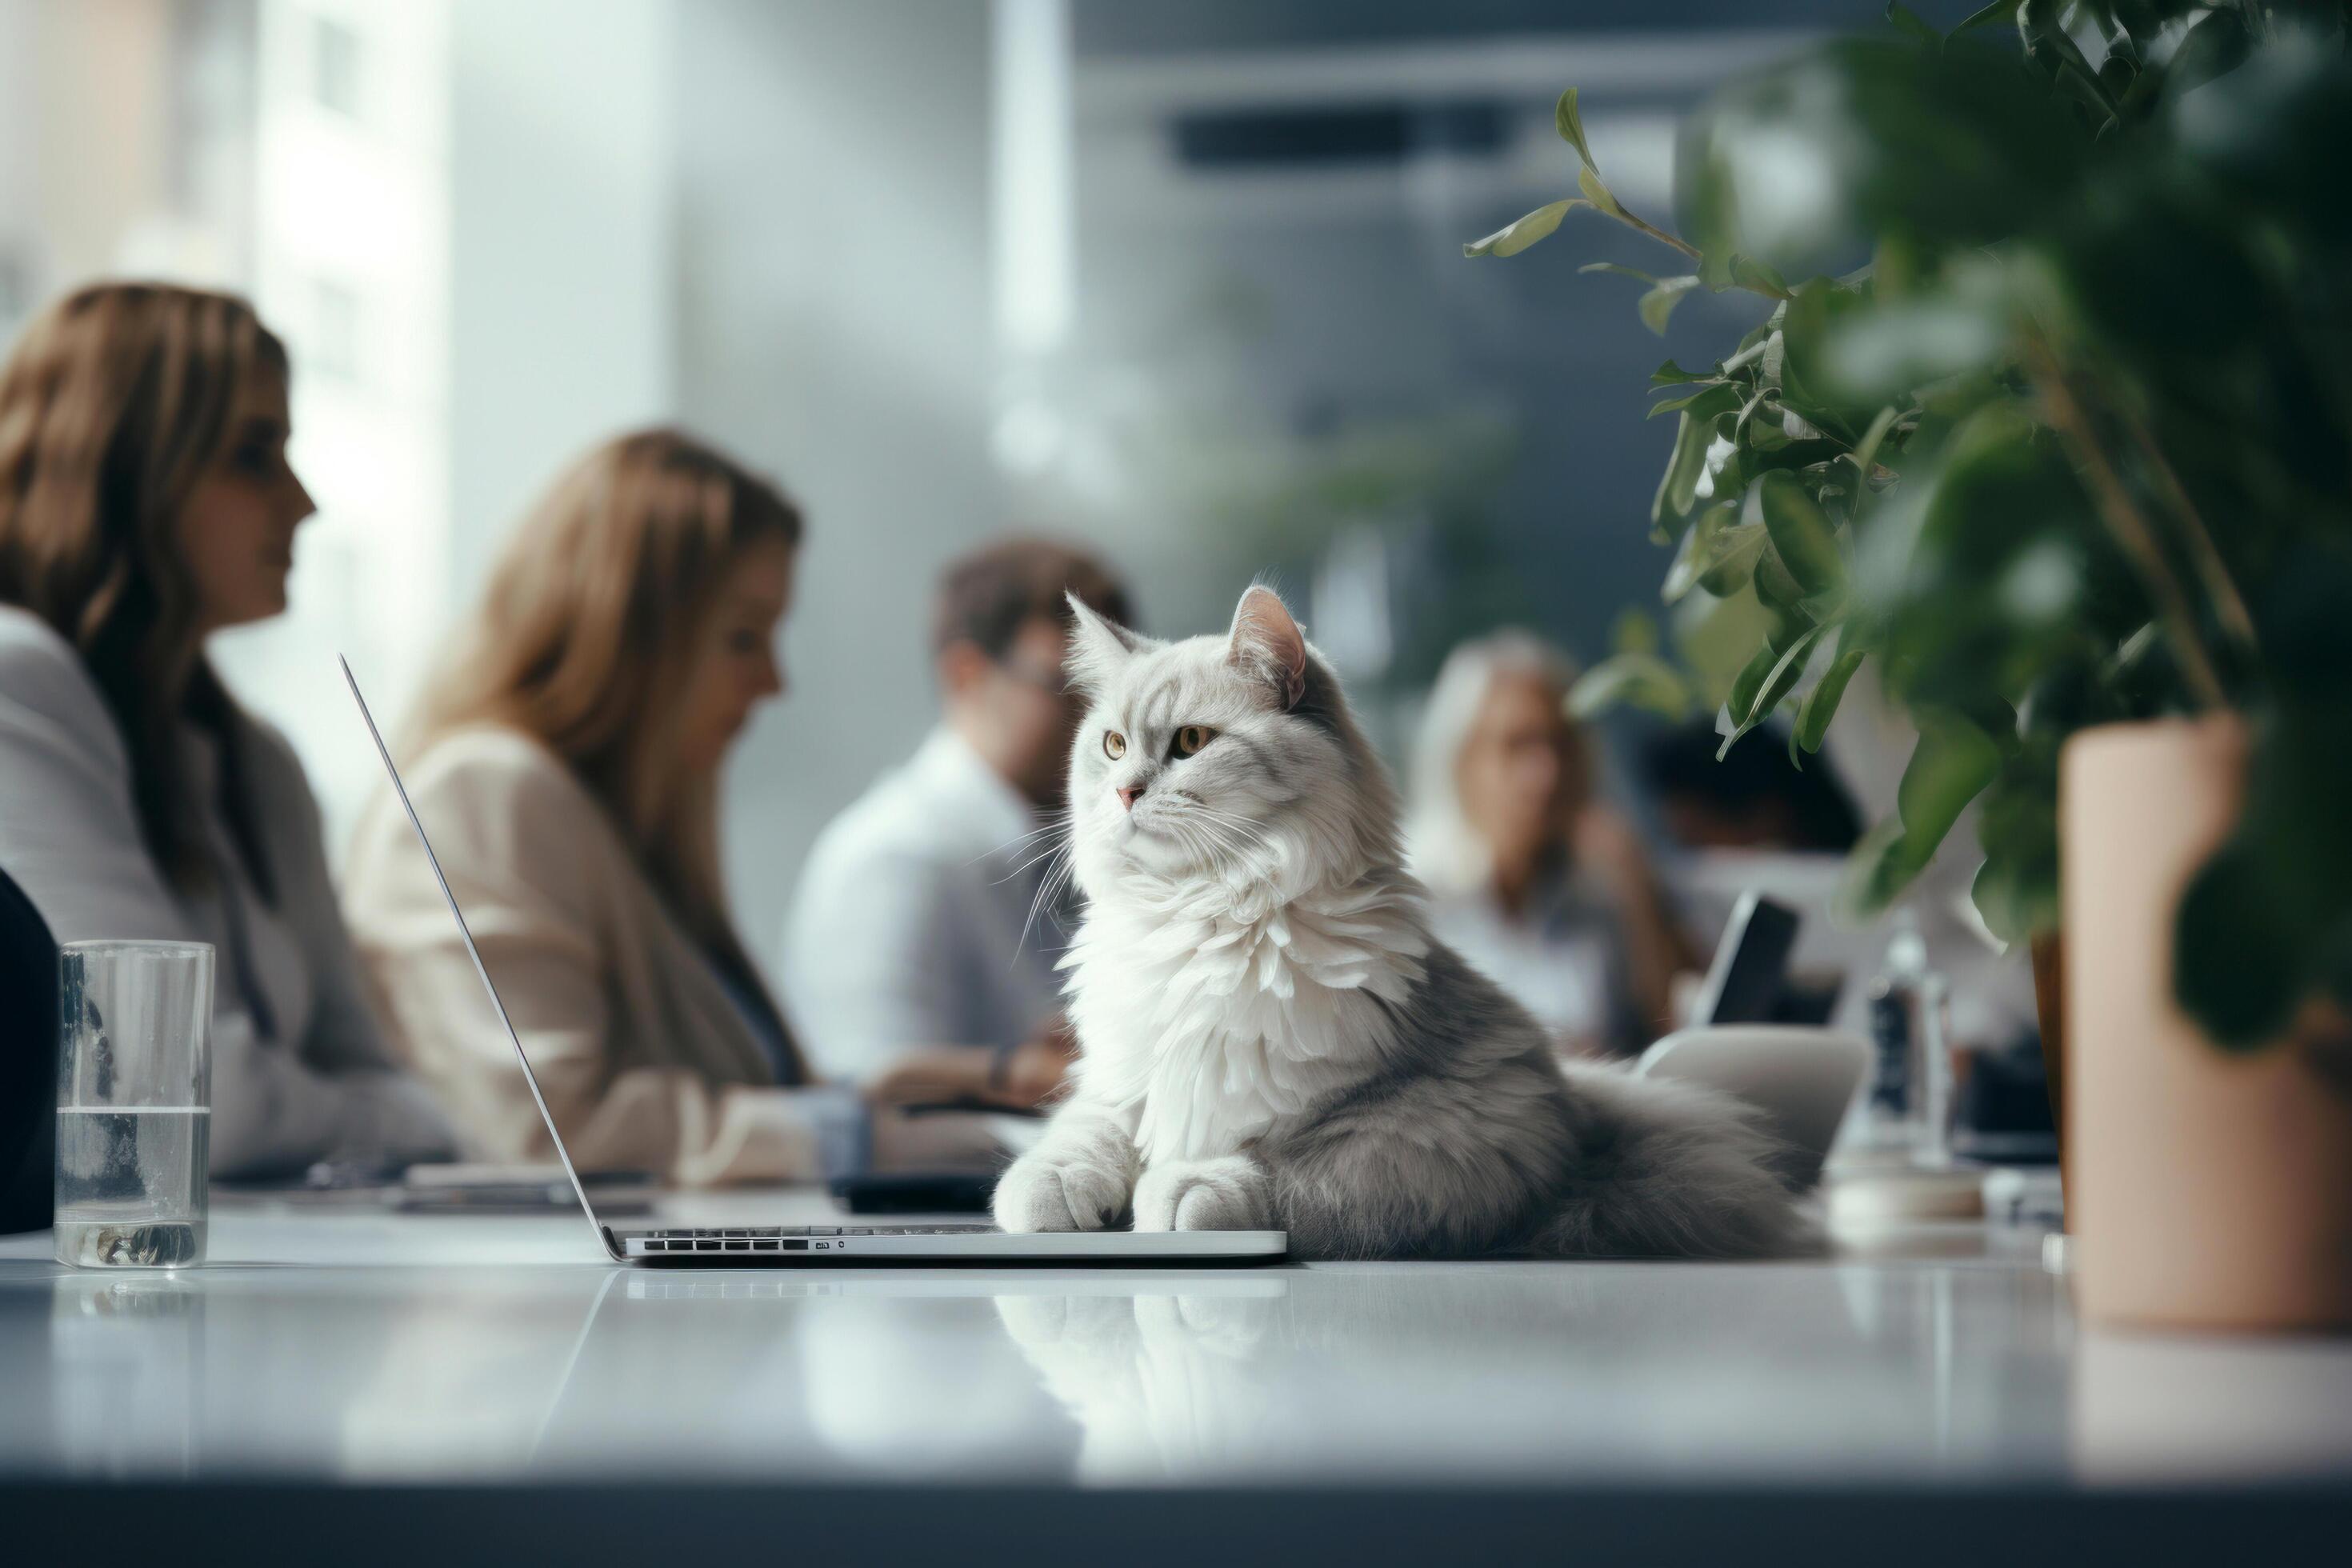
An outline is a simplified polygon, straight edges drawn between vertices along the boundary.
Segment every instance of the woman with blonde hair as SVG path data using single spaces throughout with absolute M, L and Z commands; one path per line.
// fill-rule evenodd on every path
M 856 1163 L 866 1119 L 853 1093 L 820 1088 L 732 928 L 719 874 L 718 814 L 721 764 L 754 708 L 784 689 L 774 643 L 792 595 L 802 516 L 775 488 L 709 447 L 675 431 L 648 429 L 602 444 L 564 472 L 509 542 L 457 655 L 427 690 L 410 738 L 406 784 L 573 1159 L 593 1169 L 649 1169 L 679 1184 L 803 1178 Z M 477 1153 L 508 1159 L 552 1153 L 511 1053 L 404 819 L 382 799 L 363 819 L 352 864 L 348 912 L 387 1013 L 415 1067 L 440 1088 Z
M 1670 1026 L 1672 977 L 1694 960 L 1632 827 L 1597 795 L 1595 746 L 1564 709 L 1574 669 L 1564 654 L 1526 631 L 1507 630 L 1456 647 L 1441 670 L 1425 708 L 1414 755 L 1415 813 L 1411 827 L 1413 870 L 1431 890 L 1433 922 L 1441 936 L 1517 999 L 1570 1051 L 1608 1055 L 1637 1051 Z
M 204 941 L 216 948 L 209 1161 L 216 1174 L 283 1174 L 321 1159 L 407 1159 L 446 1153 L 451 1133 L 429 1096 L 395 1068 L 370 1012 L 326 869 L 318 807 L 291 750 L 229 697 L 205 656 L 211 633 L 282 613 L 296 531 L 316 509 L 285 456 L 289 429 L 287 352 L 242 300 L 165 285 L 100 284 L 70 294 L 35 318 L 0 374 L 0 865 L 24 889 L 59 942 L 98 938 Z

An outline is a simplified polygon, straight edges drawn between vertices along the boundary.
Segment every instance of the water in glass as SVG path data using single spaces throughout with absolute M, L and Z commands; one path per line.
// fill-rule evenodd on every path
M 205 1247 L 205 1201 L 210 1111 L 206 1107 L 138 1106 L 117 1109 L 60 1108 L 58 1113 L 56 1257 L 77 1267 L 184 1267 L 202 1260 Z

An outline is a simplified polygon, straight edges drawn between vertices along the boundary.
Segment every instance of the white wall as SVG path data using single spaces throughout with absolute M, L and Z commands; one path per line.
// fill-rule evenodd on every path
M 499 0 L 454 6 L 451 206 L 451 551 L 453 607 L 468 608 L 506 531 L 562 465 L 594 440 L 633 425 L 668 418 L 674 410 L 675 7 L 622 0 Z
M 772 961 L 799 864 L 814 832 L 881 770 L 913 748 L 934 710 L 926 649 L 930 584 L 940 563 L 998 526 L 997 487 L 984 447 L 992 355 L 988 259 L 990 7 L 962 0 L 869 6 L 826 0 L 695 0 L 680 12 L 678 404 L 682 419 L 779 479 L 806 508 L 811 530 L 786 647 L 793 692 L 751 730 L 735 762 L 729 795 L 729 868 L 746 940 Z

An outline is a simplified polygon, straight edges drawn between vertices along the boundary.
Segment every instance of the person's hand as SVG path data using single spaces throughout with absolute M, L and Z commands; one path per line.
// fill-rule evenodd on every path
M 1058 1019 L 1042 1034 L 1016 1047 L 1004 1060 L 1003 1069 L 990 1088 L 990 1098 L 1024 1110 L 1038 1107 L 1061 1088 L 1076 1054 L 1076 1038 L 1065 1022 Z

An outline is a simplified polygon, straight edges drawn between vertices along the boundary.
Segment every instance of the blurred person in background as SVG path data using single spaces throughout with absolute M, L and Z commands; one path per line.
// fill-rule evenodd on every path
M 886 774 L 821 834 L 808 861 L 787 930 L 785 961 L 792 1000 L 815 1057 L 832 1071 L 900 1099 L 982 1100 L 1026 1109 L 1058 1089 L 1074 1047 L 1062 1018 L 1056 958 L 1066 941 L 1067 881 L 1057 858 L 1069 748 L 1085 704 L 1066 685 L 1064 667 L 1073 619 L 1068 595 L 1124 626 L 1133 619 L 1126 591 L 1092 556 L 1048 540 L 1013 539 L 982 548 L 949 565 L 937 592 L 931 636 L 941 720 L 909 761 Z
M 283 1176 L 322 1159 L 397 1162 L 446 1154 L 452 1131 L 425 1089 L 399 1070 L 377 1027 L 328 876 L 319 809 L 296 757 L 278 733 L 242 710 L 216 678 L 205 651 L 211 633 L 283 613 L 296 532 L 316 508 L 288 461 L 289 370 L 286 350 L 239 299 L 158 284 L 100 284 L 67 296 L 31 322 L 0 376 L 0 863 L 26 891 L 59 942 L 104 938 L 205 942 L 216 950 L 210 1161 L 216 1175 Z
M 1633 828 L 1596 795 L 1593 743 L 1564 710 L 1574 670 L 1566 656 L 1526 632 L 1510 630 L 1463 645 L 1451 653 L 1432 689 L 1415 747 L 1412 865 L 1430 889 L 1436 933 L 1526 1006 L 1569 1051 L 1603 1055 L 1635 1053 L 1669 1026 L 1675 975 L 1695 964 Z
M 1801 770 L 1789 759 L 1787 729 L 1774 721 L 1725 752 L 1713 716 L 1703 716 L 1650 735 L 1638 752 L 1643 784 L 1656 802 L 1666 832 L 1679 846 L 1694 851 L 1742 850 L 1802 855 L 1843 855 L 1855 844 L 1861 827 L 1853 799 L 1829 764 Z
M 562 475 L 514 534 L 450 660 L 422 699 L 404 781 L 574 1162 L 596 1170 L 647 1170 L 677 1185 L 811 1179 L 857 1168 L 875 1128 L 855 1090 L 820 1086 L 731 925 L 719 864 L 721 766 L 756 709 L 785 690 L 775 642 L 793 593 L 802 515 L 773 486 L 688 435 L 648 429 L 597 446 Z M 349 912 L 360 947 L 406 1056 L 445 1095 L 473 1153 L 495 1159 L 549 1158 L 553 1150 L 410 826 L 386 793 L 362 818 L 349 876 Z

